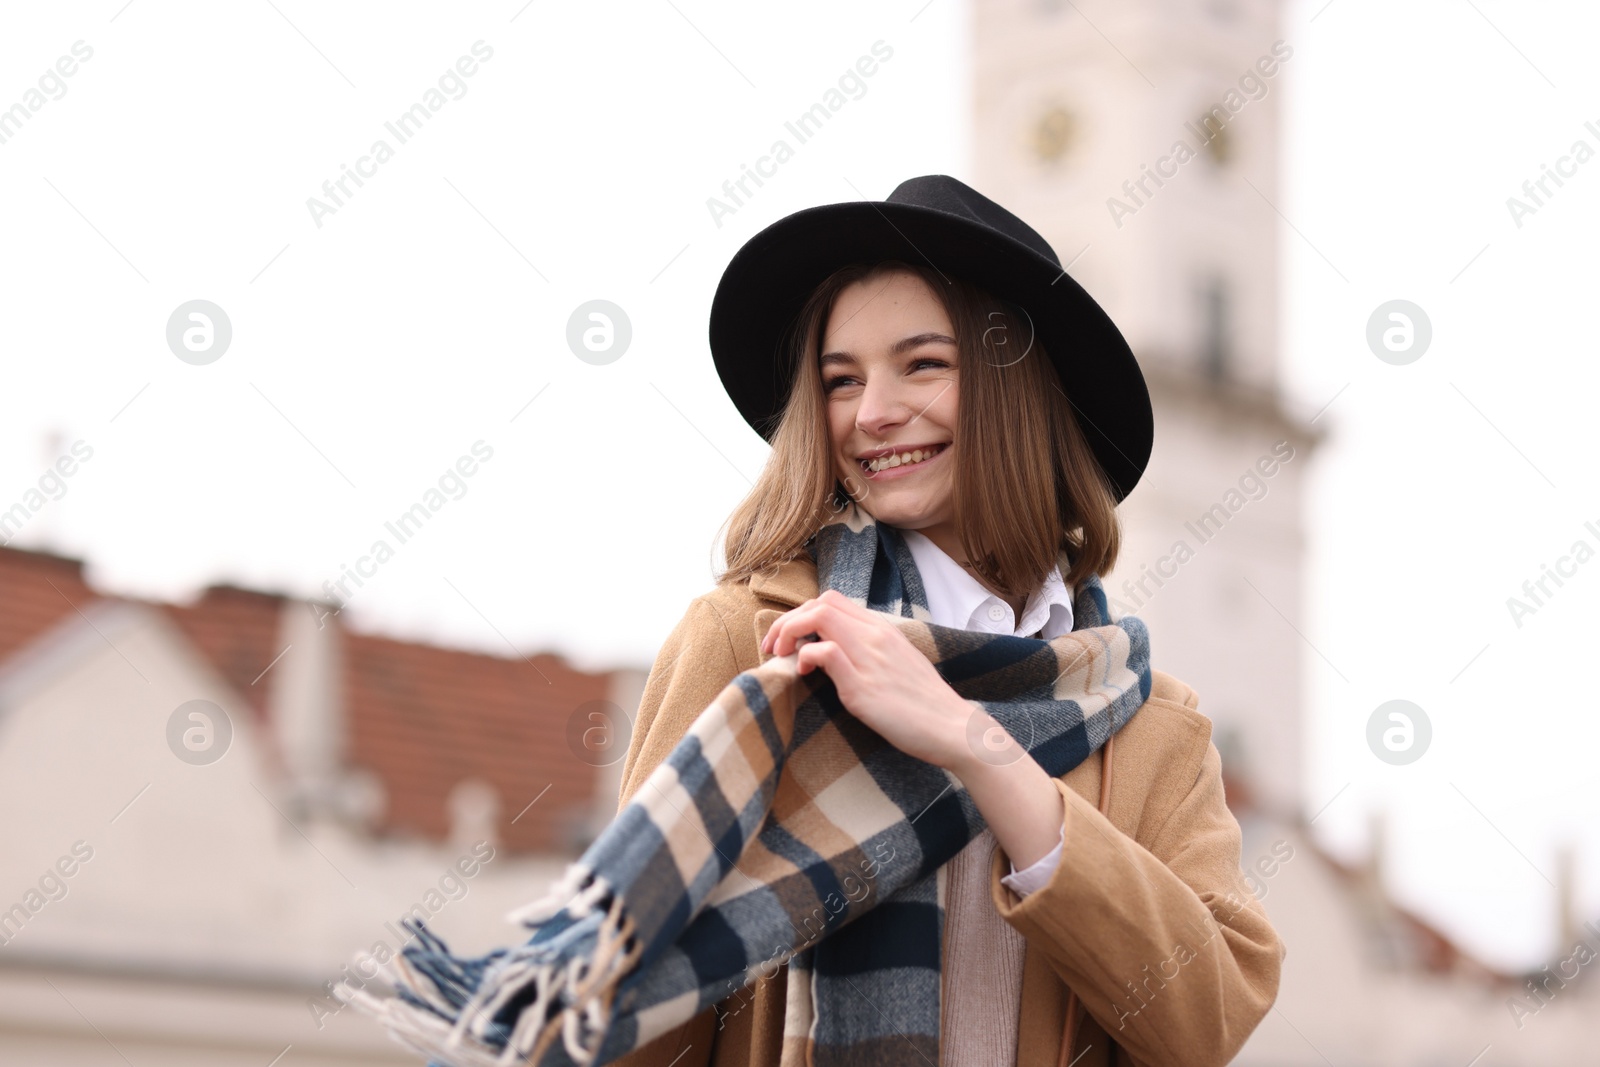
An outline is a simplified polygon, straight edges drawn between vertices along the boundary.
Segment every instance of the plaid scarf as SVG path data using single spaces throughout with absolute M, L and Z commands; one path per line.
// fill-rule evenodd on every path
M 421 922 L 406 921 L 416 941 L 384 965 L 394 999 L 341 986 L 339 996 L 383 1021 L 393 1037 L 436 1062 L 466 1067 L 502 1067 L 522 1059 L 538 1067 L 610 1063 L 788 964 L 782 1067 L 871 1063 L 910 1067 L 938 1063 L 946 863 L 987 826 L 956 775 L 897 750 L 845 709 L 822 669 L 799 674 L 792 654 L 770 659 L 732 679 L 604 831 L 544 897 L 508 916 L 533 931 L 527 942 L 473 959 L 456 958 Z M 1066 773 L 1091 755 L 1145 703 L 1151 688 L 1147 629 L 1136 616 L 1113 620 L 1099 578 L 1088 576 L 1074 593 L 1074 629 L 1049 641 L 969 631 L 933 623 L 912 555 L 896 528 L 876 523 L 854 503 L 805 545 L 817 564 L 818 584 L 887 614 L 956 692 L 991 715 L 1053 778 Z

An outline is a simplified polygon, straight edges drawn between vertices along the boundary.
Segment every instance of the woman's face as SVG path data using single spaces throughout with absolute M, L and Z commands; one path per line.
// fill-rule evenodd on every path
M 875 519 L 903 529 L 953 528 L 953 450 L 957 418 L 957 348 L 951 323 L 936 295 L 918 275 L 901 271 L 854 283 L 839 294 L 825 324 L 820 359 L 821 379 L 835 465 L 842 483 Z M 868 457 L 895 464 L 876 471 L 862 465 Z

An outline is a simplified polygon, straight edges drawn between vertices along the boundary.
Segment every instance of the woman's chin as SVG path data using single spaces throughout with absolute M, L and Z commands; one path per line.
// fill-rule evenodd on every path
M 873 494 L 859 502 L 861 507 L 878 522 L 904 529 L 916 529 L 930 524 L 936 517 L 938 502 L 930 499 L 927 493 L 881 491 Z

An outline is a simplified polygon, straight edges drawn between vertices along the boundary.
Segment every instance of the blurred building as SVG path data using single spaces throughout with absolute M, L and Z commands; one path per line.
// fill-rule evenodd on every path
M 1058 0 L 975 0 L 973 11 L 973 184 L 1041 229 L 1073 276 L 1103 305 L 1130 341 L 1150 384 L 1157 425 L 1152 459 L 1143 481 L 1123 505 L 1125 548 L 1106 586 L 1118 613 L 1136 613 L 1149 624 L 1157 663 L 1196 688 L 1225 763 L 1230 802 L 1245 832 L 1243 859 L 1288 947 L 1280 1001 L 1240 1053 L 1238 1064 L 1480 1065 L 1598 1061 L 1589 1036 L 1600 1009 L 1596 980 L 1600 932 L 1572 915 L 1569 871 L 1551 968 L 1534 976 L 1503 975 L 1475 961 L 1433 926 L 1391 900 L 1381 877 L 1381 835 L 1367 866 L 1350 868 L 1318 848 L 1304 810 L 1304 486 L 1329 419 L 1293 411 L 1279 384 L 1279 241 L 1296 238 L 1282 212 L 1280 103 L 1297 42 L 1282 22 L 1280 0 L 1148 0 L 1084 5 Z
M 418 1064 L 379 1025 L 328 996 L 328 983 L 361 978 L 406 940 L 402 917 L 420 917 L 464 954 L 520 940 L 505 913 L 539 896 L 614 812 L 625 733 L 609 738 L 619 707 L 634 711 L 644 673 L 579 674 L 554 657 L 500 658 L 352 633 L 327 605 L 226 586 L 209 588 L 191 605 L 162 604 L 102 595 L 86 582 L 77 560 L 0 548 L 0 806 L 5 846 L 0 852 L 0 1065 L 179 1064 L 211 1065 Z

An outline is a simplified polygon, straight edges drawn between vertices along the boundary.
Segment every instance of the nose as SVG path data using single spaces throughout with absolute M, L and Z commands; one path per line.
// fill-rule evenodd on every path
M 915 417 L 916 413 L 906 400 L 902 384 L 893 374 L 868 375 L 861 393 L 855 419 L 857 429 L 876 439 L 886 439 L 893 429 Z

